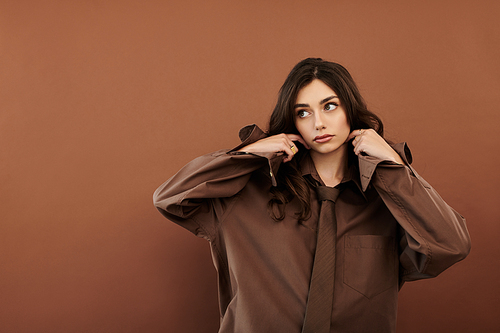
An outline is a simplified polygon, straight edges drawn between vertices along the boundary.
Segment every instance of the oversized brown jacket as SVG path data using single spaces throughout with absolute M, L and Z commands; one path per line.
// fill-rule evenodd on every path
M 312 216 L 300 224 L 297 220 L 297 199 L 293 199 L 285 208 L 286 214 L 284 221 L 275 222 L 268 213 L 271 186 L 276 185 L 274 177 L 283 158 L 281 154 L 251 154 L 236 152 L 240 148 L 266 136 L 255 124 L 240 130 L 241 145 L 231 150 L 223 150 L 197 158 L 188 164 L 155 191 L 154 204 L 165 217 L 210 242 L 214 264 L 218 273 L 219 297 L 221 320 L 220 332 L 264 333 L 299 333 L 303 323 L 314 256 L 319 205 L 314 191 L 310 190 Z M 410 167 L 411 155 L 405 144 L 398 144 L 393 146 L 407 165 L 399 165 L 367 156 L 360 156 L 343 181 L 344 188 L 336 202 L 337 232 L 333 310 L 331 332 L 395 332 L 398 291 L 405 281 L 434 277 L 453 264 L 465 258 L 470 249 L 470 241 L 464 218 L 445 203 L 433 188 Z M 313 178 L 322 183 L 308 154 L 300 163 L 303 176 Z

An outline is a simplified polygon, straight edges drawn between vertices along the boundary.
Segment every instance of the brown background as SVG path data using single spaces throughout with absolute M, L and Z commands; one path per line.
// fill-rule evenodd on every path
M 500 81 L 500 1 L 284 1 L 122 1 L 44 1 L 0 0 L 0 332 L 216 332 L 218 325 L 216 281 L 208 244 L 164 219 L 152 206 L 152 191 L 188 161 L 201 154 L 238 144 L 237 129 L 252 122 L 265 127 L 279 88 L 293 64 L 306 57 L 317 56 L 342 63 L 352 72 L 371 108 L 383 117 L 389 139 L 407 141 L 412 149 L 417 170 L 467 219 L 474 246 L 470 256 L 435 279 L 406 284 L 400 294 L 399 332 L 491 332 L 500 330 L 499 210 L 498 177 Z

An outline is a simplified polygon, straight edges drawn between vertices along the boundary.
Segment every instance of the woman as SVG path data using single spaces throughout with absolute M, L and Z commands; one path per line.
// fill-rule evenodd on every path
M 221 332 L 394 332 L 396 323 L 397 293 L 404 282 L 435 276 L 454 263 L 463 259 L 469 252 L 470 242 L 464 219 L 443 201 L 427 182 L 420 177 L 410 165 L 411 155 L 405 144 L 389 145 L 383 138 L 383 125 L 379 118 L 368 110 L 351 76 L 342 65 L 317 59 L 305 59 L 294 67 L 282 87 L 266 134 L 253 124 L 240 130 L 241 144 L 231 150 L 223 150 L 197 158 L 156 190 L 154 197 L 155 205 L 164 216 L 210 242 L 215 266 L 218 273 Z M 339 197 L 322 198 L 325 190 Z

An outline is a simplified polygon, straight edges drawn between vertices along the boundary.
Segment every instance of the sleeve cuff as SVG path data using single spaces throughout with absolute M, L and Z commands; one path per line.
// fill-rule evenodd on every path
M 248 125 L 239 130 L 239 137 L 242 142 L 237 146 L 229 151 L 230 152 L 234 152 L 242 148 L 243 147 L 255 142 L 267 136 L 256 124 L 251 124 L 253 125 Z
M 267 136 L 256 124 L 244 126 L 239 132 L 239 137 L 242 142 L 237 146 L 226 153 L 231 154 L 248 154 L 260 157 L 267 159 L 269 168 L 269 174 L 273 186 L 277 186 L 277 182 L 275 176 L 277 172 L 282 161 L 282 153 L 252 153 L 238 152 L 238 150 Z
M 360 176 L 361 185 L 363 193 L 367 189 L 369 184 L 378 165 L 383 162 L 385 164 L 389 166 L 399 166 L 396 163 L 370 156 L 365 156 L 361 155 L 363 156 L 358 156 Z M 412 157 L 411 153 L 405 141 L 391 146 L 398 154 L 409 169 L 413 174 L 413 170 L 410 165 L 412 162 Z

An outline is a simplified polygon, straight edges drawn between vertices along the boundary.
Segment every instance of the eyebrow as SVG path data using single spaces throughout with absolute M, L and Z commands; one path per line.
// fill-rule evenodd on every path
M 338 97 L 334 95 L 327 97 L 322 100 L 321 100 L 319 104 L 323 104 L 331 100 L 337 98 L 338 100 Z M 298 103 L 300 104 L 295 104 L 294 108 L 303 107 L 310 107 L 310 105 L 308 104 L 302 104 Z

